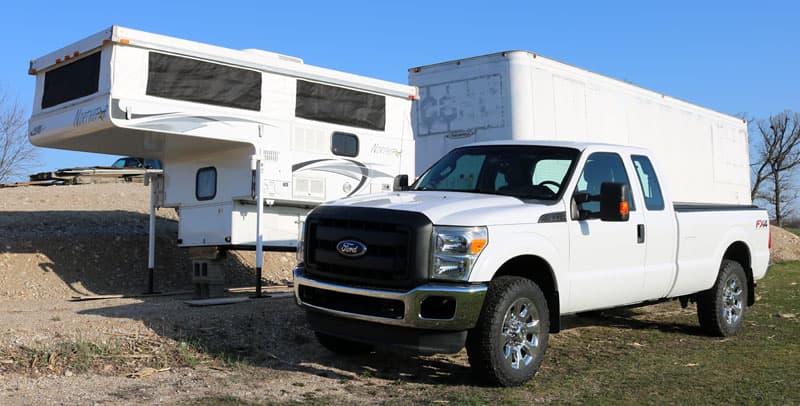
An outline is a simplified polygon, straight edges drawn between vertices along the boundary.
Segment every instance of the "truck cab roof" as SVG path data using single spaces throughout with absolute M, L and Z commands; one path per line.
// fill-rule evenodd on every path
M 503 145 L 538 146 L 547 146 L 556 147 L 573 148 L 582 151 L 593 150 L 612 150 L 625 153 L 650 155 L 651 153 L 649 149 L 633 146 L 607 143 L 589 142 L 559 141 L 551 140 L 503 140 L 499 141 L 491 141 L 472 143 L 463 146 L 465 147 Z

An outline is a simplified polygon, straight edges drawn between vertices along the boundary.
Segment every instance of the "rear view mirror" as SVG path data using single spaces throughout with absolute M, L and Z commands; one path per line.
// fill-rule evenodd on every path
M 393 184 L 393 191 L 403 191 L 408 190 L 408 175 L 402 174 L 404 175 L 399 175 L 395 176 Z
M 627 199 L 627 186 L 622 183 L 617 183 L 605 182 L 601 184 L 600 203 L 600 217 L 602 221 L 613 221 L 617 222 L 624 221 L 628 221 L 629 217 L 629 203 Z

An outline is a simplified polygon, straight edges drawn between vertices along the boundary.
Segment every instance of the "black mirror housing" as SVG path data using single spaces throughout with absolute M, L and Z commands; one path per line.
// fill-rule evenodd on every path
M 399 175 L 395 176 L 393 183 L 393 191 L 403 191 L 408 190 L 408 175 L 402 174 L 403 175 Z
M 617 222 L 628 221 L 629 217 L 629 203 L 627 199 L 627 185 L 622 183 L 605 182 L 601 184 L 600 203 L 600 217 L 602 221 L 610 221 Z
M 575 220 L 586 220 L 586 216 L 582 214 L 579 208 L 579 204 L 585 203 L 591 201 L 591 195 L 587 193 L 583 192 L 579 192 L 574 194 L 570 202 L 571 218 Z

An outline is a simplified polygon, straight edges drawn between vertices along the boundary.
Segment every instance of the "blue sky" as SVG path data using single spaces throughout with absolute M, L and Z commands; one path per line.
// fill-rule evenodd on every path
M 307 63 L 403 83 L 409 67 L 511 49 L 528 50 L 730 114 L 744 113 L 761 118 L 785 109 L 800 110 L 800 25 L 795 21 L 800 12 L 800 2 L 718 2 L 682 1 L 656 2 L 632 1 L 583 2 L 497 1 L 493 2 L 445 1 L 411 2 L 353 1 L 246 1 L 182 2 L 137 0 L 128 2 L 92 1 L 68 2 L 15 2 L 4 4 L 0 32 L 0 49 L 5 59 L 0 66 L 0 88 L 29 108 L 32 103 L 34 79 L 27 75 L 28 61 L 114 24 L 232 48 L 258 48 L 300 57 Z M 115 157 L 93 154 L 41 149 L 39 170 L 111 163 Z

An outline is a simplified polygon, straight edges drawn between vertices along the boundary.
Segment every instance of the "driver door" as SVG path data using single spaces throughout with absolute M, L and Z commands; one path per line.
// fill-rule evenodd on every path
M 613 222 L 599 220 L 599 201 L 589 201 L 578 205 L 582 216 L 577 219 L 572 217 L 569 222 L 570 256 L 570 292 L 567 312 L 573 312 L 612 307 L 634 303 L 641 300 L 644 281 L 645 247 L 637 236 L 637 224 L 643 224 L 643 213 L 635 208 L 630 181 L 622 159 L 617 153 L 596 152 L 588 156 L 574 193 L 587 193 L 592 196 L 599 196 L 601 183 L 606 182 L 623 183 L 627 185 L 630 212 L 628 221 Z

